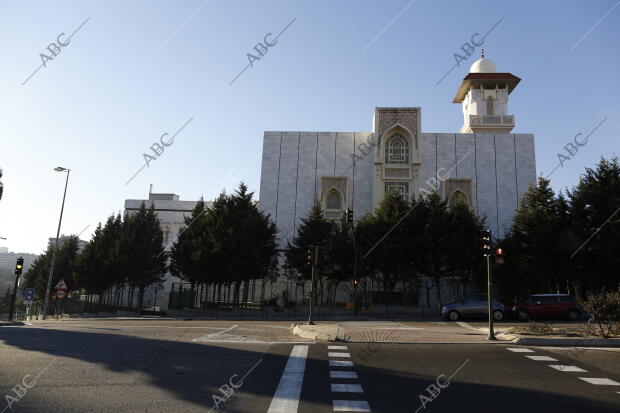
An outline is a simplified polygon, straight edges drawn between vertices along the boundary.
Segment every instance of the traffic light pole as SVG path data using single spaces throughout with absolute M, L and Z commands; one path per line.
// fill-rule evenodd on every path
M 353 305 L 354 307 L 354 316 L 357 317 L 358 308 L 358 304 L 357 300 L 358 296 L 357 291 L 358 282 L 357 277 L 357 252 L 355 240 L 354 229 L 353 223 L 351 221 L 350 225 L 352 237 L 353 246 L 354 254 L 354 265 L 353 269 L 354 289 Z
M 315 300 L 316 294 L 315 289 L 316 291 L 316 276 L 318 261 L 318 257 L 319 247 L 315 245 L 314 257 L 314 261 L 312 267 L 311 295 L 309 308 L 309 312 L 308 325 L 314 325 L 313 316 L 313 305 Z
M 20 275 L 16 274 L 15 282 L 12 296 L 9 314 L 9 321 L 13 320 L 14 311 L 14 307 L 16 298 L 16 294 L 19 282 Z
M 488 306 L 489 322 L 488 320 L 489 326 L 489 331 L 487 339 L 490 340 L 496 340 L 494 332 L 493 320 L 493 316 L 492 285 L 492 277 L 490 259 L 490 254 L 487 254 L 486 257 L 487 270 L 488 286 Z

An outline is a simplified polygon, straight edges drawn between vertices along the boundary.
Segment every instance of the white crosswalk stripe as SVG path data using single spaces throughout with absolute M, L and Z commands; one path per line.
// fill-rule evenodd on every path
M 353 362 L 349 361 L 339 360 L 330 360 L 329 362 L 329 366 L 332 367 L 351 367 L 353 366 Z
M 620 386 L 620 383 L 616 381 L 606 378 L 591 378 L 579 377 L 579 379 L 580 379 L 594 385 L 609 385 Z
M 330 378 L 343 379 L 358 379 L 358 377 L 356 373 L 352 371 L 330 371 Z
M 565 372 L 586 372 L 588 371 L 575 366 L 565 365 L 549 365 L 549 367 L 551 367 L 557 370 Z
M 333 358 L 350 358 L 350 354 L 349 353 L 339 352 L 329 352 L 328 355 L 328 357 Z
M 346 346 L 328 346 L 328 350 L 346 350 L 349 348 Z
M 359 412 L 371 412 L 368 402 L 364 401 L 344 400 L 333 400 L 333 410 L 336 411 Z
M 344 392 L 359 393 L 363 393 L 363 391 L 362 386 L 358 384 L 338 383 L 332 383 L 331 386 L 331 391 L 334 392 Z
M 297 412 L 298 408 L 299 402 L 309 346 L 305 345 L 295 345 L 292 350 L 267 413 L 282 413 Z
M 508 350 L 514 352 L 520 352 L 527 353 L 533 352 L 535 351 L 525 348 L 505 348 Z
M 526 356 L 526 357 L 536 361 L 553 361 L 557 362 L 558 360 L 548 356 Z

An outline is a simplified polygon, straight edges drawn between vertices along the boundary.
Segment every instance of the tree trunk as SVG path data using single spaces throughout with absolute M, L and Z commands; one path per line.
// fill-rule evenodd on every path
M 144 293 L 145 287 L 141 286 L 139 287 L 138 304 L 138 309 L 142 309 L 143 307 L 143 303 Z
M 436 292 L 435 290 L 437 303 L 437 304 L 438 311 L 440 314 L 442 306 L 441 299 L 441 290 L 440 277 L 436 276 L 434 277 L 434 281 Z

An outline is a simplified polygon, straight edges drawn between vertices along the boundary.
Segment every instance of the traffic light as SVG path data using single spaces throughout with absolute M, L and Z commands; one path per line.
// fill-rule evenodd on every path
M 349 209 L 347 209 L 346 212 L 346 219 L 348 224 L 351 225 L 353 224 L 353 210 Z
M 305 257 L 308 265 L 312 265 L 314 261 L 314 247 L 308 247 L 305 254 Z
M 491 231 L 488 229 L 486 229 L 482 231 L 482 245 L 483 255 L 487 257 L 491 255 L 492 251 L 492 244 Z
M 497 247 L 495 253 L 495 260 L 496 264 L 503 264 L 504 262 L 504 251 L 502 247 Z
M 23 266 L 24 259 L 21 257 L 17 259 L 15 270 L 15 275 L 20 275 L 22 274 Z

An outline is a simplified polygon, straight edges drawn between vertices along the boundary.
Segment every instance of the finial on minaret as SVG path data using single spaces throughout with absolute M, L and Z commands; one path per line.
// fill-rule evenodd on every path
M 481 58 L 484 58 L 485 57 L 484 50 L 485 49 L 481 49 Z

